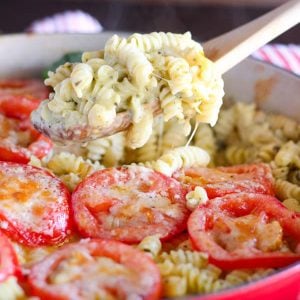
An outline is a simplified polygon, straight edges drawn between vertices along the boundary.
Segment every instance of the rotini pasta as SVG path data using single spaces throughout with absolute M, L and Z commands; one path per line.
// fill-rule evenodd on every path
M 126 134 L 126 142 L 129 147 L 133 149 L 139 148 L 143 146 L 149 139 L 151 135 L 152 131 L 153 121 L 153 117 L 152 112 L 148 111 L 145 111 L 141 119 L 137 122 L 132 124 L 130 128 L 128 130 Z M 143 128 L 143 131 L 141 131 L 141 128 Z
M 248 146 L 244 145 L 240 145 L 236 144 L 237 145 L 232 145 L 227 148 L 225 152 L 226 158 L 230 165 L 242 164 L 252 162 L 255 156 L 255 153 L 253 147 L 252 149 Z
M 179 250 L 161 253 L 156 259 L 163 279 L 163 290 L 164 296 L 171 297 L 181 296 L 185 294 L 200 293 L 207 293 L 221 290 L 255 280 L 270 274 L 275 271 L 272 269 L 244 270 L 235 270 L 225 274 L 217 267 L 208 263 L 208 258 L 204 253 L 186 250 Z
M 275 163 L 279 166 L 283 166 L 281 167 L 288 166 L 294 166 L 298 168 L 300 168 L 300 146 L 296 144 L 292 141 L 290 141 L 282 146 L 277 154 L 275 158 Z
M 205 182 L 209 178 L 193 177 L 194 169 L 190 169 L 190 185 L 176 181 L 180 169 L 186 168 L 263 162 L 269 165 L 274 177 L 276 197 L 290 210 L 300 212 L 300 125 L 295 121 L 280 115 L 262 113 L 254 104 L 238 103 L 223 108 L 216 123 L 223 96 L 223 81 L 211 62 L 205 58 L 200 44 L 192 40 L 190 33 L 178 34 L 155 32 L 147 35 L 134 34 L 127 38 L 113 36 L 106 44 L 104 50 L 83 53 L 82 62 L 65 64 L 49 74 L 46 84 L 54 89 L 48 100 L 42 104 L 41 113 L 45 121 L 59 122 L 63 119 L 73 124 L 98 128 L 110 126 L 114 121 L 118 113 L 127 111 L 132 123 L 127 131 L 79 145 L 64 148 L 56 145 L 51 153 L 42 159 L 32 156 L 29 164 L 48 170 L 58 177 L 72 191 L 84 179 L 96 170 L 133 163 L 146 168 L 132 168 L 141 170 L 141 183 L 133 196 L 128 197 L 126 190 L 136 187 L 137 176 L 133 176 L 132 185 L 127 186 L 119 179 L 133 173 L 130 167 L 122 167 L 126 172 L 111 176 L 114 187 L 106 193 L 100 190 L 95 197 L 112 198 L 113 205 L 105 203 L 98 205 L 92 195 L 90 203 L 86 204 L 92 215 L 108 213 L 103 226 L 116 231 L 137 212 L 141 212 L 142 226 L 146 226 L 156 218 L 164 227 L 168 218 L 175 220 L 182 213 L 182 220 L 161 239 L 156 228 L 136 240 L 132 247 L 151 264 L 159 279 L 158 268 L 162 278 L 164 297 L 177 297 L 189 294 L 203 294 L 219 291 L 253 281 L 273 273 L 273 269 L 248 269 L 222 270 L 211 263 L 213 256 L 194 250 L 197 246 L 189 222 L 187 227 L 188 209 L 193 212 L 200 204 L 210 203 L 205 188 L 197 186 L 197 180 Z M 216 235 L 217 244 L 230 252 L 233 247 L 238 251 L 239 227 L 249 229 L 259 221 L 256 244 L 259 251 L 290 251 L 292 247 L 282 238 L 284 229 L 279 220 L 265 221 L 265 214 L 257 216 L 242 216 L 236 224 L 230 220 L 216 222 L 216 230 L 209 234 Z M 30 248 L 12 241 L 20 263 L 26 270 L 63 245 Z M 27 291 L 17 284 L 17 279 L 12 276 L 0 283 L 0 299 L 25 300 Z M 100 257 L 95 259 L 104 262 L 102 266 L 112 273 L 116 270 L 114 281 L 121 273 L 129 270 L 111 258 Z M 177 183 L 182 189 L 171 199 L 164 190 L 157 198 L 153 190 L 156 184 L 166 185 L 162 179 L 173 183 L 170 189 L 174 192 Z M 94 259 L 92 253 L 82 256 L 75 254 L 78 264 L 71 262 L 71 276 L 67 280 L 75 278 L 72 273 L 83 262 Z M 10 138 L 27 147 L 30 139 L 25 133 L 12 133 Z M 156 118 L 147 106 L 158 99 L 160 103 L 162 114 Z M 50 279 L 55 285 L 64 284 L 68 274 L 58 270 L 58 275 Z M 109 291 L 95 291 L 96 298 L 113 299 Z M 96 183 L 101 186 L 106 184 L 108 172 L 116 169 L 109 169 L 98 173 L 104 176 Z M 82 228 L 78 236 L 71 232 L 65 243 L 84 237 Z M 117 211 L 123 195 L 130 199 L 129 205 L 124 204 L 124 209 Z M 180 199 L 183 211 L 169 209 L 169 201 L 176 208 Z M 155 213 L 160 209 L 167 214 L 166 220 Z M 157 171 L 175 179 L 150 172 L 147 167 Z M 224 234 L 228 227 L 238 237 Z M 138 228 L 140 220 L 134 219 L 132 229 Z M 82 208 L 75 208 L 73 192 L 71 212 Z M 271 239 L 264 236 L 266 231 L 273 232 Z M 158 176 L 158 184 L 148 173 Z M 274 193 L 270 177 L 270 194 Z M 96 278 L 99 271 L 96 265 L 95 272 Z M 233 175 L 220 172 L 229 178 Z M 149 193 L 151 201 L 143 194 Z M 252 236 L 250 241 L 246 240 L 245 244 L 253 242 Z M 82 202 L 79 196 L 75 201 Z M 90 188 L 84 195 L 90 194 Z M 209 193 L 208 183 L 205 187 Z M 6 223 L 0 225 L 5 229 Z M 131 231 L 126 229 L 124 235 Z M 116 211 L 121 217 L 114 215 Z
M 87 64 L 83 63 L 79 63 L 74 66 L 74 67 L 70 76 L 72 86 L 77 96 L 77 97 L 82 98 L 84 93 L 86 93 L 90 87 L 92 83 L 94 75 L 94 72 L 91 66 Z
M 208 200 L 208 197 L 206 192 L 205 189 L 199 186 L 197 186 L 194 191 L 189 192 L 186 196 L 187 204 L 186 203 L 187 207 L 191 210 L 193 210 L 196 208 L 201 204 L 205 204 Z
M 288 198 L 290 199 L 286 199 L 283 201 L 283 205 L 289 209 L 293 211 L 300 212 L 300 201 L 297 200 L 292 198 Z
M 227 138 L 233 131 L 235 127 L 236 121 L 236 115 L 232 106 L 231 108 L 223 110 L 220 112 L 218 121 L 214 128 L 215 133 L 218 140 L 225 141 Z
M 180 249 L 176 251 L 173 250 L 168 253 L 166 252 L 161 253 L 157 258 L 158 263 L 159 262 L 166 262 L 164 261 L 170 262 L 174 264 L 190 264 L 198 268 L 203 268 L 207 266 L 208 264 L 208 258 L 207 254 L 201 252 L 193 251 L 188 251 L 190 250 L 185 251 L 181 249 Z
M 84 160 L 81 156 L 77 156 L 71 153 L 67 152 L 62 152 L 53 155 L 48 161 L 46 160 L 40 161 L 36 158 L 32 157 L 30 163 L 35 166 L 47 168 L 61 179 L 71 191 L 72 191 L 79 182 L 91 173 L 104 167 L 98 162 L 93 163 L 89 160 Z
M 162 246 L 162 245 L 158 236 L 156 235 L 152 236 L 149 236 L 145 238 L 138 244 L 138 248 L 141 250 L 150 254 L 155 258 L 160 253 Z
M 162 173 L 166 175 L 170 176 L 177 170 L 183 167 L 196 166 L 207 166 L 210 160 L 209 154 L 201 148 L 193 146 L 186 147 L 179 147 L 173 150 L 168 151 L 157 160 L 156 161 L 148 162 L 144 163 L 144 165 Z
M 200 124 L 195 134 L 193 143 L 194 145 L 203 149 L 208 152 L 211 158 L 211 162 L 215 161 L 214 160 L 214 158 L 217 148 L 216 141 L 212 127 L 206 124 Z
M 166 152 L 175 148 L 180 147 L 185 145 L 187 141 L 187 136 L 186 138 L 184 126 L 183 125 L 178 123 L 173 120 L 168 121 L 170 122 L 164 123 L 163 135 L 162 133 L 161 136 L 161 146 L 158 152 L 159 154 L 166 153 Z
M 0 283 L 0 300 L 23 300 L 27 299 L 27 298 L 24 291 L 20 285 L 19 285 L 16 277 L 12 276 L 10 276 L 4 281 Z
M 283 134 L 284 137 L 289 140 L 290 139 L 294 141 L 295 141 L 299 140 L 300 136 L 300 127 L 298 123 L 296 121 L 282 115 L 274 114 L 269 114 L 267 118 L 271 128 L 275 131 L 277 130 L 281 130 Z
M 141 147 L 147 142 L 151 135 L 152 125 L 148 112 L 143 112 L 143 105 L 154 101 L 158 99 L 162 108 L 164 121 L 175 120 L 184 126 L 186 135 L 190 134 L 191 128 L 190 121 L 195 117 L 197 122 L 209 123 L 213 126 L 216 122 L 224 94 L 222 77 L 216 71 L 212 62 L 205 58 L 200 44 L 192 40 L 190 32 L 183 35 L 159 32 L 144 35 L 134 34 L 126 39 L 115 35 L 107 41 L 103 51 L 88 52 L 83 54 L 81 63 L 67 64 L 58 68 L 55 73 L 51 73 L 45 83 L 53 87 L 54 91 L 33 116 L 33 121 L 37 123 L 40 116 L 43 124 L 53 121 L 57 124 L 65 124 L 64 128 L 77 125 L 89 126 L 93 128 L 104 128 L 110 126 L 115 118 L 117 113 L 126 110 L 131 110 L 133 123 L 127 133 L 128 145 L 134 149 Z
M 56 86 L 65 79 L 70 77 L 71 74 L 74 66 L 70 63 L 66 63 L 63 65 L 58 67 L 55 72 L 50 71 L 48 74 L 48 78 L 45 80 L 45 84 L 54 88 Z
M 293 198 L 297 200 L 298 201 L 300 201 L 300 186 L 292 183 L 288 181 L 279 179 L 275 181 L 275 188 L 276 194 L 279 199 L 284 200 L 288 198 Z

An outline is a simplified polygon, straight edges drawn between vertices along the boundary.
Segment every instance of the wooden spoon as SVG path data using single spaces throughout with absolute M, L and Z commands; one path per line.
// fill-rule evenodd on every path
M 286 3 L 258 18 L 229 32 L 208 41 L 203 44 L 205 54 L 210 60 L 214 61 L 216 66 L 222 75 L 259 48 L 280 35 L 291 28 L 297 25 L 300 21 L 300 0 L 293 0 Z
M 298 24 L 300 20 L 300 0 L 294 0 L 288 2 L 266 14 L 236 29 L 229 32 L 204 43 L 203 46 L 206 57 L 214 61 L 219 73 L 223 74 L 248 56 L 256 50 L 292 27 Z M 84 142 L 111 135 L 129 128 L 132 123 L 132 112 L 128 111 L 126 112 L 118 113 L 112 125 L 108 127 L 102 128 L 91 127 L 87 124 L 83 126 L 79 124 L 65 128 L 60 120 L 50 126 L 42 118 L 38 110 L 32 113 L 32 122 L 36 129 L 49 136 L 54 140 L 62 142 L 68 141 L 80 142 Z M 160 103 L 158 100 L 146 105 L 146 108 L 151 110 L 155 116 L 161 113 Z

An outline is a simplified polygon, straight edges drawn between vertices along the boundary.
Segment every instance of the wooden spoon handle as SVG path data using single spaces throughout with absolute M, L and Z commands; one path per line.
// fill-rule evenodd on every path
M 220 73 L 223 74 L 248 56 L 256 50 L 281 34 L 299 23 L 300 19 L 300 0 L 294 0 L 286 3 L 264 15 L 240 27 L 204 43 L 203 46 L 205 54 L 208 58 L 215 62 L 217 68 Z

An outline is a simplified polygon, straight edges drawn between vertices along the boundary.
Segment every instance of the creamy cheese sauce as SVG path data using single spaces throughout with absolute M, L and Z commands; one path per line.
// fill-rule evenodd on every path
M 67 202 L 63 194 L 62 196 L 59 186 L 59 181 L 40 172 L 36 173 L 24 172 L 24 167 L 19 167 L 11 168 L 8 164 L 8 168 L 2 167 L 0 171 L 0 209 L 2 212 L 12 224 L 22 224 L 23 227 L 30 228 L 31 231 L 46 233 L 51 235 L 53 228 L 52 226 L 53 220 L 45 221 L 49 215 L 57 209 L 57 205 Z M 1 221 L 0 227 L 4 228 L 8 227 L 6 221 Z

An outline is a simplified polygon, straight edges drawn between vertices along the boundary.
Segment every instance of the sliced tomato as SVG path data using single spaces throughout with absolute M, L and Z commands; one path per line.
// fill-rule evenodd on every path
M 160 273 L 156 265 L 148 255 L 132 247 L 113 240 L 103 240 L 94 239 L 90 240 L 85 240 L 78 243 L 66 245 L 35 265 L 32 269 L 29 276 L 29 283 L 32 290 L 32 294 L 38 296 L 40 300 L 95 299 L 138 299 L 153 300 L 160 299 L 161 291 L 161 282 Z
M 41 159 L 47 155 L 52 150 L 53 146 L 52 141 L 48 138 L 42 135 L 34 129 L 31 125 L 29 120 L 20 121 L 0 115 L 0 160 L 5 161 L 9 161 L 21 163 L 28 163 L 32 154 Z
M 30 117 L 31 112 L 39 106 L 40 102 L 48 97 L 49 91 L 40 80 L 0 80 L 0 112 L 8 117 L 15 118 L 23 120 Z
M 191 243 L 189 237 L 189 235 L 187 231 L 185 231 L 180 234 L 177 235 L 170 240 L 169 240 L 166 242 L 162 243 L 162 251 L 169 252 L 172 250 L 184 249 L 185 250 L 191 250 L 192 248 Z
M 189 168 L 177 173 L 174 177 L 178 180 L 189 185 L 192 190 L 197 186 L 202 186 L 206 191 L 209 198 L 219 197 L 227 194 L 240 192 L 259 193 L 263 194 L 274 195 L 274 182 L 271 170 L 269 166 L 265 164 L 251 164 L 247 165 L 240 165 L 228 167 L 209 168 L 201 167 Z
M 37 139 L 28 146 L 28 150 L 29 150 L 31 154 L 35 155 L 36 157 L 40 159 L 48 155 L 51 151 L 53 148 L 53 144 L 51 140 L 47 137 L 41 134 L 40 134 Z
M 188 221 L 188 229 L 192 242 L 196 249 L 203 251 L 208 253 L 212 262 L 224 269 L 251 268 L 269 268 L 282 267 L 300 260 L 300 215 L 287 209 L 275 198 L 269 195 L 257 194 L 237 193 L 239 194 L 230 194 L 212 199 L 205 204 L 198 207 L 191 215 Z
M 55 245 L 65 240 L 70 230 L 70 204 L 69 206 L 70 196 L 68 190 L 58 178 L 56 178 L 46 171 L 29 165 L 5 162 L 0 162 L 0 227 L 11 239 L 27 246 L 50 245 Z
M 17 257 L 15 252 L 14 251 L 13 247 L 8 239 L 4 234 L 0 232 L 0 283 L 8 278 L 9 276 L 14 275 L 20 277 L 21 272 L 18 263 Z
M 74 213 L 74 218 L 80 233 L 86 237 L 110 238 L 129 243 L 136 243 L 141 241 L 145 237 L 151 235 L 158 234 L 162 240 L 167 240 L 185 229 L 189 212 L 185 205 L 185 199 L 186 191 L 179 182 L 171 178 L 147 168 L 136 166 L 127 166 L 129 167 L 111 168 L 97 171 L 80 183 L 72 195 L 72 205 Z

